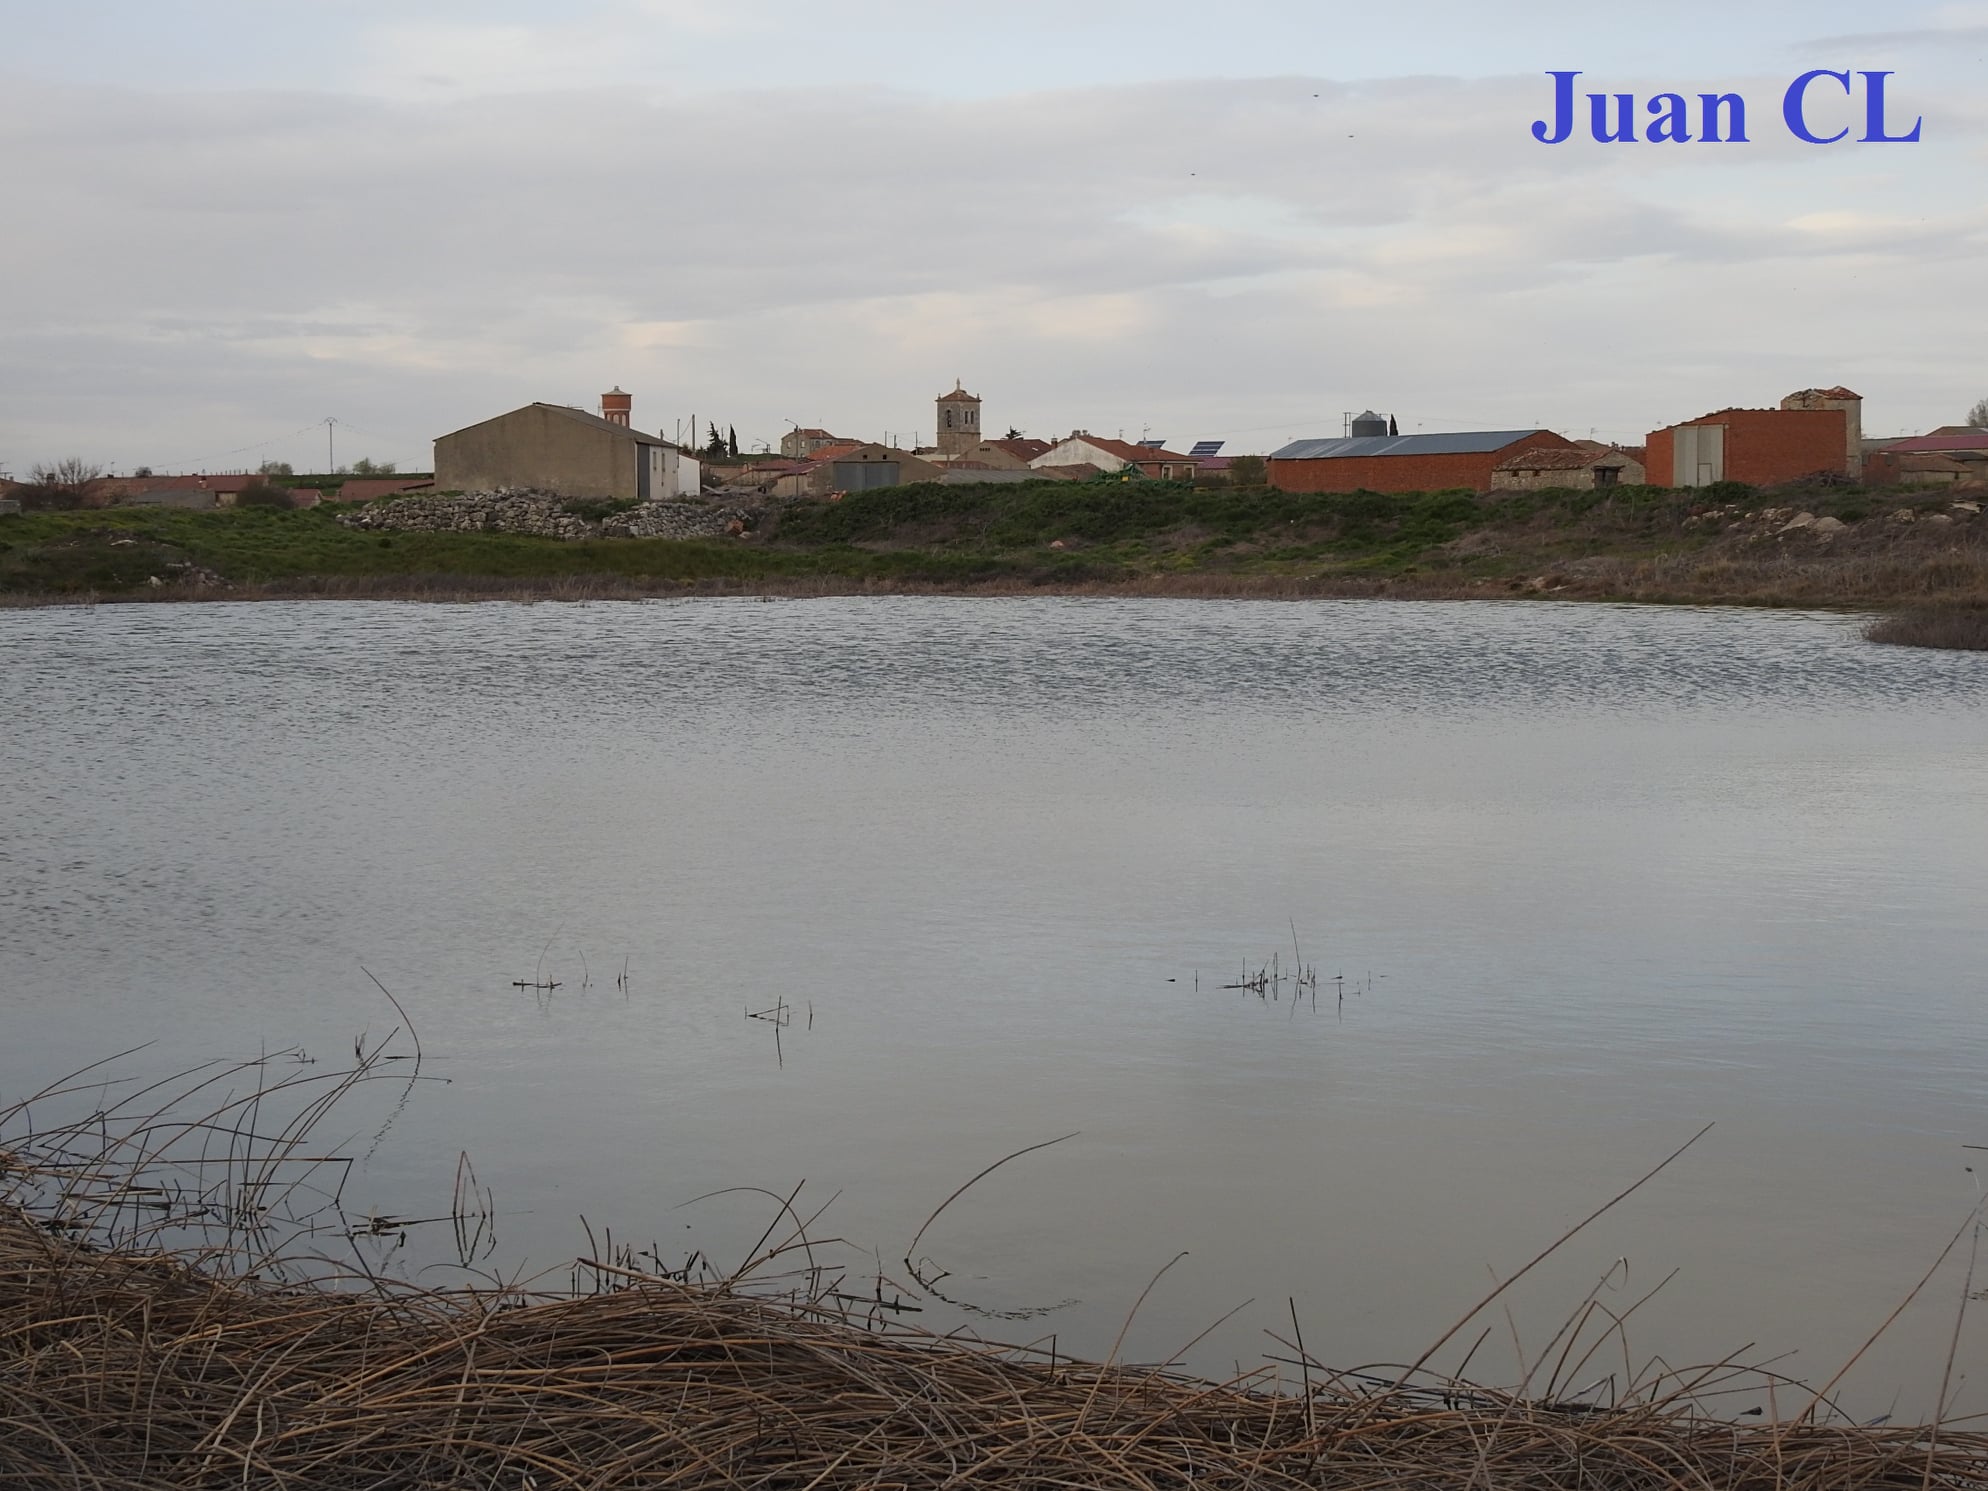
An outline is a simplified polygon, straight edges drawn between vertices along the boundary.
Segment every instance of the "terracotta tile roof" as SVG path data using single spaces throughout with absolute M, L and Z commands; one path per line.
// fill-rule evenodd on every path
M 1901 453 L 1934 453 L 1948 451 L 1988 451 L 1988 432 L 1969 434 L 1913 437 L 1888 443 L 1882 448 L 1887 451 Z
M 940 396 L 937 402 L 981 402 L 977 397 L 965 391 L 962 387 L 956 386 L 955 390 Z
M 1051 442 L 1027 437 L 992 440 L 986 443 L 1002 450 L 1024 461 L 1032 460 L 1052 448 Z
M 815 466 L 830 461 L 863 448 L 866 442 L 854 441 L 843 441 L 835 444 L 821 447 L 812 453 L 809 459 Z
M 1494 470 L 1570 470 L 1583 469 L 1618 456 L 1628 459 L 1626 453 L 1605 447 L 1599 449 L 1546 447 L 1534 447 L 1519 451 L 1497 463 Z
M 1956 474 L 1966 475 L 1972 473 L 1972 468 L 1969 464 L 1938 453 L 1907 453 L 1898 456 L 1896 464 L 1901 472 Z
M 1182 453 L 1142 446 L 1121 440 L 1091 435 L 1067 437 L 1071 440 L 1082 440 L 1097 449 L 1129 462 L 1142 464 L 1158 462 L 1190 462 L 1192 458 Z

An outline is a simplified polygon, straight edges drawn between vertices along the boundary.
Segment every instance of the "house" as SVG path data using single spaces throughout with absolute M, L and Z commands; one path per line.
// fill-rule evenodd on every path
M 1590 448 L 1587 442 L 1579 442 L 1573 450 L 1531 446 L 1504 458 L 1492 469 L 1491 490 L 1532 490 L 1555 488 L 1589 490 L 1611 486 L 1642 484 L 1645 478 L 1644 466 L 1623 450 L 1604 447 L 1598 449 Z
M 823 447 L 840 442 L 840 438 L 821 428 L 797 426 L 782 435 L 779 448 L 780 456 L 792 459 L 802 459 L 812 457 Z
M 513 487 L 534 488 L 576 498 L 651 500 L 699 495 L 701 479 L 699 463 L 689 452 L 673 443 L 635 429 L 629 424 L 629 394 L 603 395 L 605 417 L 560 404 L 534 403 L 445 435 L 435 440 L 434 488 L 439 491 L 474 491 Z
M 1051 442 L 1030 437 L 1014 436 L 985 442 L 975 450 L 980 451 L 998 450 L 1026 466 L 1050 448 Z
M 1868 484 L 1886 486 L 1931 486 L 1954 485 L 1988 479 L 1988 458 L 1978 462 L 1970 462 L 1945 454 L 1886 451 L 1875 452 L 1867 461 L 1865 479 Z
M 1947 427 L 1927 435 L 1891 441 L 1865 456 L 1863 479 L 1871 485 L 1932 485 L 1957 480 L 1988 481 L 1988 431 L 1962 427 Z
M 971 463 L 979 466 L 1010 470 L 1026 470 L 1034 458 L 1051 448 L 1047 441 L 1018 437 L 999 440 L 985 440 L 944 461 L 950 467 Z
M 1192 480 L 1197 473 L 1197 463 L 1190 456 L 1160 448 L 1092 435 L 1085 431 L 1077 430 L 1032 459 L 1028 464 L 1037 469 L 1087 464 L 1105 472 L 1118 473 L 1134 472 L 1151 478 L 1167 480 Z
M 1266 462 L 1269 485 L 1290 492 L 1413 492 L 1462 488 L 1480 492 L 1492 489 L 1494 471 L 1506 458 L 1534 448 L 1575 449 L 1571 442 L 1549 430 L 1535 429 L 1406 435 L 1367 434 L 1294 441 L 1271 453 Z
M 817 496 L 939 480 L 946 468 L 898 448 L 873 443 L 838 445 L 824 448 L 815 461 L 802 472 L 779 477 L 772 486 L 773 495 L 782 497 Z
M 876 443 L 869 443 L 845 450 L 837 450 L 831 458 L 821 462 L 813 474 L 823 490 L 844 492 L 938 480 L 943 473 L 942 467 L 901 449 Z
M 1767 486 L 1828 473 L 1860 479 L 1863 473 L 1860 396 L 1841 387 L 1792 393 L 1775 409 L 1727 408 L 1649 434 L 1645 465 L 1651 485 L 1694 489 L 1724 480 Z

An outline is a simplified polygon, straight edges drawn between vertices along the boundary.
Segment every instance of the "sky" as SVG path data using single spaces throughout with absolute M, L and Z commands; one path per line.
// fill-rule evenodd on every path
M 634 423 L 671 437 L 715 418 L 752 449 L 797 424 L 903 443 L 933 438 L 933 399 L 959 381 L 984 400 L 985 429 L 1228 442 L 1231 454 L 1341 432 L 1347 412 L 1391 412 L 1403 431 L 1533 427 L 1621 441 L 1719 407 L 1772 405 L 1797 388 L 1845 383 L 1864 395 L 1866 433 L 1906 433 L 1957 421 L 1988 389 L 1982 310 L 1988 254 L 1988 0 L 1936 4 L 1674 0 L 1660 7 L 1408 0 L 1368 7 L 1308 0 L 1006 0 L 998 6 L 871 0 L 179 0 L 0 3 L 0 471 L 74 456 L 116 469 L 224 470 L 369 458 L 425 470 L 434 437 L 536 399 L 593 407 L 615 385 L 634 395 Z M 1535 141 L 1556 70 L 1578 70 L 1578 90 L 1635 96 L 1737 92 L 1748 102 L 1747 143 L 1604 143 Z M 1862 103 L 1815 91 L 1817 132 L 1857 124 L 1840 145 L 1806 145 L 1781 124 L 1783 90 L 1813 68 L 1886 72 L 1892 131 L 1921 122 L 1917 143 L 1860 143 Z

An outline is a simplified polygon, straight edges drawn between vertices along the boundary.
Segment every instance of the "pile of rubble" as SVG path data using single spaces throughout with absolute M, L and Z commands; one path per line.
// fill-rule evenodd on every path
M 598 518 L 587 516 L 588 504 L 537 489 L 508 488 L 467 494 L 421 494 L 368 505 L 337 515 L 339 523 L 357 529 L 399 532 L 482 532 L 515 534 L 572 540 L 608 537 L 686 539 L 741 535 L 752 527 L 752 513 L 742 508 L 717 506 L 699 501 L 651 501 Z
M 1745 537 L 1775 537 L 1802 532 L 1827 542 L 1852 525 L 1831 516 L 1819 517 L 1813 513 L 1792 508 L 1747 509 L 1736 505 L 1726 505 L 1691 514 L 1683 520 L 1685 528 L 1714 527 L 1725 533 Z
M 1941 511 L 1920 511 L 1910 507 L 1898 507 L 1880 516 L 1867 519 L 1863 525 L 1790 507 L 1749 509 L 1736 505 L 1716 506 L 1688 516 L 1683 522 L 1685 527 L 1715 527 L 1721 532 L 1745 538 L 1761 539 L 1806 536 L 1827 544 L 1838 535 L 1856 527 L 1879 523 L 1895 527 L 1916 524 L 1944 527 L 1973 520 L 1982 510 L 1981 502 L 1969 500 L 1953 500 Z
M 606 518 L 601 526 L 603 535 L 607 537 L 684 539 L 742 535 L 754 527 L 754 514 L 746 508 L 695 501 L 650 501 Z

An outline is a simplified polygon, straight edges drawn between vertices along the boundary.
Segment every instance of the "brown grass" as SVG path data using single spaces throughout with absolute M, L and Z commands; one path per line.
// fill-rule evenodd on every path
M 1866 627 L 1865 634 L 1870 641 L 1888 644 L 1958 650 L 1988 650 L 1988 606 L 1949 605 L 1917 608 L 1876 620 Z
M 0 1484 L 132 1491 L 174 1488 L 539 1488 L 1129 1487 L 1522 1488 L 1980 1488 L 1988 1485 L 1988 1436 L 1799 1423 L 1741 1425 L 1700 1412 L 1684 1389 L 1633 1406 L 1602 1410 L 1449 1386 L 1381 1387 L 1309 1366 L 1310 1392 L 1269 1391 L 1256 1379 L 1215 1385 L 1156 1370 L 1076 1364 L 858 1325 L 845 1316 L 651 1279 L 581 1298 L 273 1291 L 211 1277 L 168 1257 L 91 1253 L 18 1220 L 0 1221 Z
M 292 1051 L 151 1084 L 88 1068 L 0 1114 L 0 1486 L 118 1491 L 586 1491 L 646 1487 L 701 1491 L 792 1491 L 1102 1488 L 1478 1491 L 1931 1491 L 1988 1491 L 1988 1434 L 1844 1424 L 1821 1392 L 1727 1363 L 1632 1376 L 1621 1315 L 1586 1300 L 1514 1393 L 1436 1379 L 1413 1367 L 1334 1372 L 1306 1352 L 1294 1312 L 1287 1359 L 1224 1383 L 1115 1360 L 1101 1364 L 920 1332 L 895 1324 L 880 1267 L 874 1302 L 823 1284 L 791 1197 L 781 1205 L 799 1240 L 765 1246 L 734 1274 L 702 1284 L 637 1268 L 641 1256 L 609 1244 L 575 1265 L 571 1289 L 555 1292 L 498 1281 L 452 1290 L 416 1287 L 310 1253 L 318 1238 L 379 1236 L 349 1223 L 327 1178 L 351 1167 L 307 1142 L 336 1101 L 368 1081 L 420 1082 L 422 1059 L 388 1054 L 396 1035 L 356 1049 L 350 1070 L 322 1072 Z M 464 1160 L 451 1212 L 459 1247 L 473 1256 L 485 1203 Z M 1768 1389 L 1787 1416 L 1740 1419 L 1717 1411 L 1735 1392 Z M 757 1266 L 806 1254 L 809 1269 L 753 1283 Z M 1618 1353 L 1622 1371 L 1579 1391 L 1573 1385 Z
M 1036 582 L 1007 576 L 973 584 L 825 576 L 708 579 L 691 582 L 638 581 L 609 576 L 550 577 L 542 580 L 448 575 L 434 576 L 332 577 L 225 589 L 164 586 L 131 593 L 0 594 L 0 608 L 179 602 L 232 602 L 307 599 L 372 600 L 448 603 L 489 600 L 525 602 L 669 599 L 691 597 L 754 596 L 791 599 L 870 595 L 946 595 L 988 597 L 1067 595 L 1196 598 L 1358 598 L 1475 599 L 1508 597 L 1509 586 L 1448 577 L 1384 579 L 1330 575 L 1326 576 L 1213 573 L 1152 575 L 1123 581 Z

